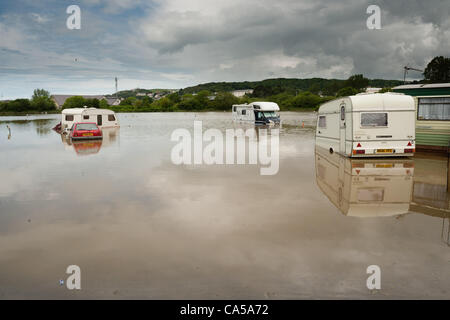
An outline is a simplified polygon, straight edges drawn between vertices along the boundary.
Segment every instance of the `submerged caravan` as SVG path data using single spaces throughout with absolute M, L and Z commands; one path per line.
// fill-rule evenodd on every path
M 318 112 L 316 134 L 316 145 L 326 149 L 331 153 L 336 152 L 349 157 L 409 156 L 415 153 L 415 107 L 414 100 L 411 96 L 395 93 L 376 94 L 361 94 L 340 98 L 326 103 L 321 106 Z
M 62 110 L 62 116 L 59 130 L 63 132 L 71 129 L 75 123 L 88 122 L 95 122 L 100 129 L 106 128 L 110 128 L 119 127 L 119 122 L 116 115 L 114 111 L 106 109 L 102 109 L 83 107 L 85 108 L 70 108 Z
M 280 124 L 280 115 L 276 112 L 281 111 L 277 103 L 271 102 L 253 102 L 249 104 L 232 105 L 232 115 L 233 121 L 238 122 L 248 123 L 258 125 L 267 125 Z

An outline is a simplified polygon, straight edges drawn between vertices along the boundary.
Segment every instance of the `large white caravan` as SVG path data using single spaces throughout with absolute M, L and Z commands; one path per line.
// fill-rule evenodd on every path
M 106 109 L 102 109 L 83 107 L 85 108 L 71 108 L 62 110 L 61 131 L 70 130 L 70 129 L 74 123 L 81 122 L 95 122 L 101 129 L 104 128 L 119 127 L 119 123 L 115 114 L 114 111 Z
M 336 152 L 349 157 L 398 156 L 412 156 L 415 151 L 415 108 L 414 99 L 410 96 L 394 93 L 385 93 L 381 94 L 363 94 L 335 99 L 322 105 L 318 112 L 316 135 L 316 145 L 325 148 L 331 152 Z
M 280 117 L 277 113 L 280 109 L 277 103 L 271 102 L 253 102 L 249 104 L 233 105 L 232 108 L 232 116 L 234 121 L 239 122 L 252 123 L 257 125 L 274 124 L 280 124 Z

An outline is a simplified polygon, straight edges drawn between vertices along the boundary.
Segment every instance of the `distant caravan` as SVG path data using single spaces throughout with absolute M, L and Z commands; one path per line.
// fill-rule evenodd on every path
M 277 113 L 280 109 L 276 103 L 272 102 L 253 102 L 249 104 L 235 105 L 232 106 L 232 115 L 233 121 L 238 122 L 251 123 L 257 125 L 271 125 L 280 124 L 280 117 L 278 113 Z
M 403 156 L 413 156 L 415 149 L 415 108 L 414 99 L 410 96 L 393 93 L 384 93 L 382 94 L 362 94 L 336 99 L 322 105 L 318 112 L 316 135 L 316 145 L 326 149 L 331 153 L 335 152 L 350 157 L 370 157 Z
M 66 132 L 70 130 L 75 123 L 80 122 L 95 122 L 101 129 L 106 128 L 116 128 L 120 126 L 114 111 L 106 109 L 89 108 L 85 106 L 84 108 L 70 108 L 62 110 L 62 116 L 60 128 L 61 132 Z

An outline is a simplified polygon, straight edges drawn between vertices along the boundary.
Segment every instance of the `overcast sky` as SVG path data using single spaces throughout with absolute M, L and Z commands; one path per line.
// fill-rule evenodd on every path
M 83 94 L 102 94 L 114 92 L 114 77 L 119 77 L 119 90 L 137 88 L 179 88 L 212 81 L 242 81 L 281 77 L 300 78 L 320 77 L 345 79 L 352 74 L 361 73 L 370 78 L 403 79 L 402 67 L 407 64 L 422 70 L 434 55 L 450 55 L 450 0 L 388 0 L 359 1 L 355 0 L 317 0 L 313 1 L 295 0 L 162 0 L 150 1 L 115 0 L 47 1 L 25 0 L 0 0 L 0 99 L 30 97 L 34 88 L 44 88 L 52 93 Z M 381 7 L 381 30 L 369 30 L 366 25 L 367 7 L 372 4 Z M 69 30 L 66 25 L 68 5 L 77 4 L 81 10 L 81 30 Z M 421 73 L 410 72 L 409 79 L 421 78 Z

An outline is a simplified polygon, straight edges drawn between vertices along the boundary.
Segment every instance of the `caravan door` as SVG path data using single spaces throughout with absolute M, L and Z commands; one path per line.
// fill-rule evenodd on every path
M 345 104 L 342 104 L 340 107 L 340 124 L 339 128 L 340 132 L 340 147 L 339 152 L 344 155 L 346 154 L 345 145 L 346 147 L 346 119 L 345 108 Z

